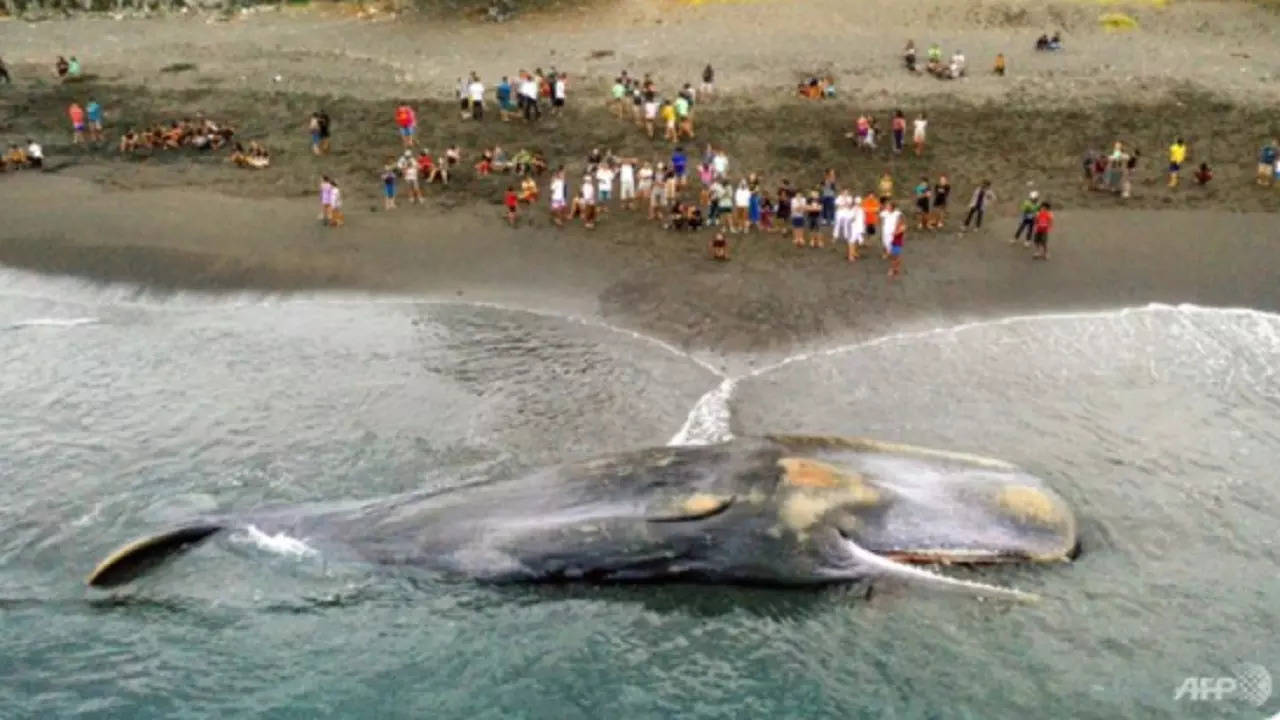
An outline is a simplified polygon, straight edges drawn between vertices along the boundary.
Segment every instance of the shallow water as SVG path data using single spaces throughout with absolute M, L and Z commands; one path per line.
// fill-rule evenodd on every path
M 154 297 L 14 275 L 0 291 L 0 459 L 0 619 L 0 717 L 706 717 L 1262 717 L 1280 702 L 1173 700 L 1185 676 L 1226 676 L 1246 662 L 1280 673 L 1276 459 L 1280 457 L 1280 317 L 1251 312 L 1159 307 L 1083 315 L 1009 319 L 901 334 L 828 349 L 726 380 L 715 363 L 637 334 L 582 320 L 494 307 L 349 299 Z M 895 584 L 806 592 L 714 587 L 502 588 L 450 585 L 330 563 L 292 538 L 234 536 L 214 541 L 120 594 L 87 592 L 81 579 L 99 558 L 124 540 L 194 513 L 309 501 L 333 503 L 517 472 L 532 465 L 672 440 L 695 442 L 766 430 L 865 435 L 1006 457 L 1051 480 L 1081 516 L 1085 554 L 1072 566 L 947 572 L 1037 591 L 1045 602 L 1017 607 Z

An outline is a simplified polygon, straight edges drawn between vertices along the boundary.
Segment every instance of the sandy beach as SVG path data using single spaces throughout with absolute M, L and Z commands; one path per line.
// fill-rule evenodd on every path
M 1280 95 L 1275 15 L 1253 5 L 1230 3 L 1112 6 L 969 2 L 904 8 L 883 2 L 851 14 L 841 2 L 702 4 L 625 0 L 553 13 L 532 13 L 501 25 L 413 16 L 367 22 L 332 8 L 258 12 L 223 21 L 207 15 L 118 20 L 100 16 L 45 23 L 0 22 L 0 43 L 16 83 L 0 88 L 0 142 L 40 137 L 50 160 L 46 172 L 0 175 L 0 262 L 16 267 L 166 289 L 267 290 L 351 289 L 510 302 L 601 316 L 686 346 L 736 350 L 779 349 L 826 336 L 879 331 L 903 319 L 947 321 L 994 315 L 1165 302 L 1280 308 L 1273 267 L 1280 192 L 1252 184 L 1257 147 L 1276 132 L 1273 107 Z M 734 236 L 731 263 L 706 260 L 707 234 L 674 234 L 615 207 L 596 230 L 551 227 L 543 199 L 513 231 L 502 223 L 500 202 L 508 177 L 476 178 L 469 167 L 482 147 L 535 148 L 579 175 L 593 146 L 659 161 L 671 147 L 610 116 L 603 106 L 611 74 L 652 72 L 664 91 L 694 80 L 707 60 L 716 64 L 720 97 L 698 106 L 698 142 L 726 148 L 737 172 L 760 171 L 771 190 L 784 177 L 808 187 L 832 166 L 843 184 L 866 190 L 888 170 L 903 198 L 921 175 L 948 174 L 955 188 L 949 229 L 908 235 L 905 278 L 887 283 L 878 255 L 850 266 L 838 250 L 799 250 L 778 234 Z M 498 76 L 541 65 L 557 67 L 572 77 L 568 112 L 539 124 L 461 121 L 451 94 L 456 76 L 477 70 L 491 89 Z M 437 150 L 455 142 L 464 150 L 462 169 L 447 189 L 430 185 L 425 206 L 375 211 L 379 171 L 398 146 L 391 114 L 397 100 L 411 101 L 419 112 L 422 144 Z M 223 153 L 164 152 L 121 158 L 113 142 L 127 128 L 191 116 L 198 112 L 229 122 L 273 151 L 273 167 L 260 173 L 232 168 Z M 898 108 L 930 114 L 930 143 L 924 156 L 859 153 L 845 134 L 860 111 L 887 118 Z M 1079 157 L 1118 139 L 1144 150 L 1131 199 L 1083 189 Z M 1053 200 L 1058 217 L 1051 263 L 1033 263 L 1021 244 L 1010 245 L 1017 201 L 1032 187 Z M 907 38 L 967 53 L 971 77 L 947 83 L 902 71 L 898 53 Z M 1164 187 L 1165 148 L 1177 134 L 1188 138 L 1192 161 L 1210 161 L 1217 176 L 1209 187 Z M 105 106 L 108 148 L 71 146 L 65 106 L 93 95 Z M 348 226 L 334 231 L 316 223 L 316 184 L 322 172 L 340 178 L 348 195 Z M 1001 199 L 981 233 L 954 233 L 973 187 L 988 177 Z M 307 150 L 306 118 L 321 106 L 334 118 L 334 152 L 317 158 Z M 840 88 L 835 101 L 801 101 L 790 89 L 808 74 L 830 72 Z M 86 62 L 84 82 L 59 84 L 49 71 L 53 56 L 75 52 Z M 1112 10 L 1129 12 L 1140 24 L 1128 34 L 1107 33 L 1096 18 Z M 1036 34 L 1062 29 L 1066 51 L 1033 53 Z M 1009 76 L 991 76 L 990 59 L 1001 50 L 1009 57 Z

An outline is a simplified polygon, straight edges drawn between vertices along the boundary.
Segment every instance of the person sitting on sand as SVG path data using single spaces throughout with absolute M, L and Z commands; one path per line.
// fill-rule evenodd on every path
M 62 56 L 58 56 L 55 62 L 55 76 L 60 79 L 64 79 L 68 73 L 69 65 L 66 59 Z
M 499 146 L 495 145 L 492 150 L 490 161 L 490 167 L 493 172 L 505 173 L 511 170 L 511 164 L 506 152 Z
M 26 167 L 34 169 L 39 169 L 43 168 L 43 150 L 41 145 L 28 137 L 25 152 Z
M 15 170 L 22 169 L 27 166 L 28 159 L 24 150 L 18 144 L 11 144 L 4 156 L 4 165 Z
M 1055 31 L 1055 32 L 1049 40 L 1048 45 L 1048 50 L 1053 51 L 1057 51 L 1062 48 L 1062 44 L 1059 33 Z
M 247 167 L 248 156 L 240 142 L 236 142 L 229 158 L 229 162 L 238 167 Z
M 493 151 L 489 149 L 484 149 L 481 154 L 480 160 L 473 166 L 478 176 L 487 176 L 491 174 L 492 166 Z
M 71 56 L 67 64 L 66 79 L 71 80 L 76 80 L 80 78 L 82 74 L 81 64 L 75 56 Z
M 532 165 L 532 171 L 535 176 L 539 176 L 547 170 L 548 164 L 543 153 L 540 151 L 534 151 L 532 154 L 531 167 Z
M 671 207 L 669 211 L 668 221 L 664 228 L 680 231 L 685 228 L 685 205 L 677 200 Z
M 119 147 L 120 153 L 131 153 L 137 149 L 139 142 L 139 136 L 132 126 L 121 137 Z
M 908 40 L 903 53 L 904 64 L 907 70 L 913 73 L 917 71 L 917 55 L 915 46 L 913 40 Z
M 1213 172 L 1207 163 L 1202 162 L 1193 176 L 1197 184 L 1202 187 L 1208 184 L 1213 178 Z
M 190 143 L 193 148 L 200 151 L 205 151 L 210 150 L 212 145 L 210 137 L 203 129 L 197 129 L 191 136 Z
M 522 147 L 512 158 L 512 168 L 513 172 L 519 175 L 524 175 L 532 172 L 533 158 L 532 153 Z
M 691 231 L 697 231 L 701 230 L 704 224 L 704 219 L 702 211 L 697 205 L 689 204 L 686 210 L 685 216 L 686 226 Z
M 952 55 L 950 65 L 952 77 L 954 79 L 965 75 L 967 67 L 967 61 L 962 51 L 958 50 Z
M 539 194 L 537 183 L 531 176 L 527 175 L 522 180 L 518 198 L 519 202 L 528 204 L 532 204 L 538 200 Z
M 727 239 L 722 231 L 716 231 L 709 244 L 711 258 L 718 261 L 726 261 L 729 259 Z

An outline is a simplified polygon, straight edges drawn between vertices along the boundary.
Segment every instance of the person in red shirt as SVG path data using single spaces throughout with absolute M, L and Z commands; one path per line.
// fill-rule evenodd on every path
M 1034 224 L 1034 246 L 1033 259 L 1048 260 L 1048 251 L 1047 247 L 1050 233 L 1053 223 L 1053 215 L 1051 211 L 1051 203 L 1044 202 L 1035 217 Z
M 83 109 L 78 103 L 72 102 L 68 109 L 68 114 L 73 127 L 73 144 L 81 144 L 84 142 L 85 120 L 85 114 Z
M 397 125 L 403 141 L 404 147 L 411 147 L 415 144 L 414 136 L 416 129 L 416 119 L 414 111 L 406 104 L 402 104 L 397 109 L 395 115 Z
M 508 185 L 504 197 L 504 202 L 507 212 L 507 219 L 510 225 L 514 227 L 516 223 L 518 203 L 518 198 L 513 185 Z

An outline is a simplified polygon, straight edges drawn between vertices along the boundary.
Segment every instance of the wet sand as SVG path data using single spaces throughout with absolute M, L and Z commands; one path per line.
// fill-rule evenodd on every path
M 797 249 L 779 235 L 732 236 L 733 260 L 721 264 L 706 259 L 706 235 L 672 234 L 610 216 L 596 233 L 539 226 L 511 229 L 500 223 L 500 209 L 470 204 L 451 210 L 409 208 L 390 213 L 359 212 L 347 227 L 332 231 L 317 224 L 315 202 L 301 199 L 245 199 L 182 189 L 104 192 L 89 180 L 30 174 L 6 186 L 12 220 L 0 241 L 0 263 L 36 271 L 139 284 L 152 290 L 266 291 L 351 290 L 485 301 L 592 316 L 658 336 L 687 348 L 727 351 L 781 351 L 830 337 L 867 336 L 909 323 L 942 324 L 1000 315 L 1166 303 L 1189 303 L 1280 310 L 1280 283 L 1275 282 L 1274 214 L 1209 211 L 1062 211 L 1049 263 L 1033 262 L 1022 244 L 1008 245 L 1014 220 L 998 216 L 981 233 L 909 236 L 905 278 L 890 282 L 878 255 L 851 265 L 834 249 Z M 78 212 L 52 212 L 50 198 Z
M 1274 268 L 1280 191 L 1252 185 L 1255 148 L 1273 132 L 1276 48 L 1257 8 L 1230 3 L 1198 3 L 1141 10 L 1142 31 L 1119 37 L 1096 29 L 1097 7 L 1047 10 L 1031 4 L 951 3 L 854 22 L 837 4 L 700 6 L 627 0 L 614 5 L 496 25 L 404 19 L 374 24 L 317 12 L 268 13 L 220 24 L 198 17 L 116 22 L 100 18 L 38 24 L 0 23 L 16 85 L 0 93 L 0 141 L 41 137 L 50 159 L 48 172 L 0 175 L 5 221 L 0 229 L 0 264 L 100 281 L 132 282 L 153 290 L 290 291 L 341 289 L 498 301 L 599 316 L 698 349 L 774 351 L 826 337 L 878 332 L 906 321 L 948 322 L 995 315 L 1166 302 L 1280 308 Z M 671 234 L 616 209 L 594 230 L 552 228 L 540 204 L 517 231 L 503 225 L 498 201 L 509 177 L 475 178 L 468 166 L 482 146 L 535 147 L 569 168 L 573 188 L 592 146 L 658 161 L 671 151 L 603 110 L 604 83 L 619 67 L 655 71 L 664 90 L 691 79 L 710 54 L 720 70 L 723 95 L 698 107 L 699 139 L 729 149 L 732 173 L 760 171 L 771 191 L 784 176 L 807 187 L 833 166 L 843 183 L 864 192 L 888 169 L 903 197 L 920 176 L 947 173 L 954 184 L 952 231 L 977 181 L 990 177 L 1001 199 L 981 234 L 909 233 L 905 277 L 891 283 L 877 254 L 851 267 L 836 250 L 798 250 L 779 235 L 733 237 L 733 261 L 723 265 L 706 259 L 707 234 Z M 168 153 L 121 158 L 113 150 L 73 148 L 64 136 L 66 103 L 93 95 L 107 108 L 107 133 L 205 112 L 273 149 L 273 167 L 261 172 L 235 170 L 222 154 Z M 538 125 L 462 122 L 448 97 L 454 76 L 476 67 L 492 86 L 496 73 L 555 63 L 573 74 L 569 113 Z M 419 111 L 423 142 L 435 151 L 457 142 L 469 156 L 449 189 L 429 188 L 427 205 L 375 213 L 378 170 L 398 146 L 391 119 L 396 97 L 412 98 Z M 895 107 L 930 113 L 930 144 L 924 157 L 861 154 L 844 135 L 857 111 L 874 111 L 883 121 Z M 1132 200 L 1082 189 L 1078 158 L 1118 138 L 1145 151 Z M 1054 201 L 1058 217 L 1050 263 L 1034 263 L 1022 245 L 1009 246 L 1015 202 L 1032 186 Z M 904 74 L 897 62 L 903 38 L 940 39 L 946 51 L 963 41 L 974 75 L 953 84 Z M 1194 160 L 1212 161 L 1218 176 L 1209 188 L 1163 186 L 1163 150 L 1176 133 L 1188 137 Z M 332 231 L 316 223 L 315 183 L 322 172 L 337 176 L 347 192 L 348 227 Z M 38 59 L 77 46 L 95 77 L 74 85 L 53 83 Z M 805 74 L 828 69 L 836 73 L 842 97 L 829 103 L 798 100 L 788 88 Z M 305 116 L 319 106 L 335 118 L 334 154 L 316 159 L 307 150 Z M 1069 53 L 1046 55 L 1004 48 L 1010 36 L 1026 42 L 1056 25 L 1068 28 Z M 1012 76 L 993 79 L 985 69 L 997 48 L 1009 51 Z M 828 21 L 807 43 L 791 42 L 797 29 Z M 183 72 L 160 72 L 179 60 L 195 66 Z M 1229 37 L 1248 58 L 1222 48 Z M 636 34 L 636 21 L 661 29 Z M 598 47 L 615 55 L 591 60 Z

